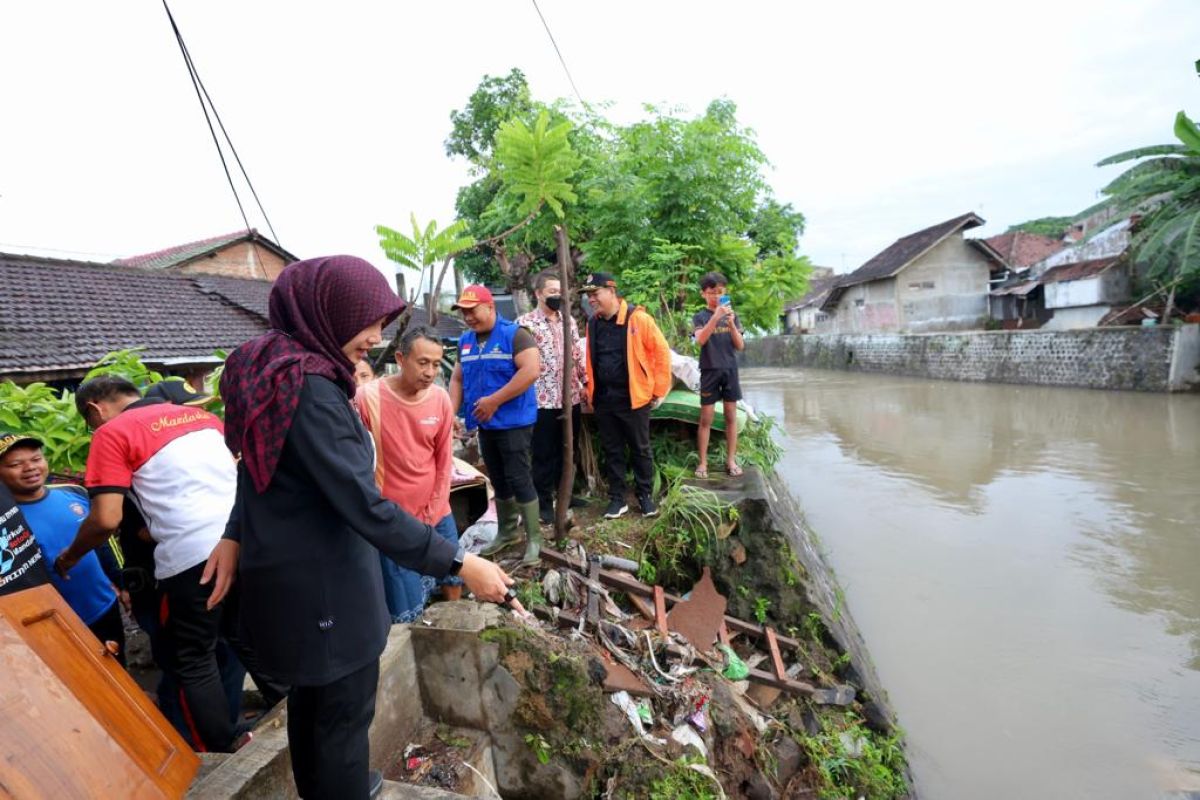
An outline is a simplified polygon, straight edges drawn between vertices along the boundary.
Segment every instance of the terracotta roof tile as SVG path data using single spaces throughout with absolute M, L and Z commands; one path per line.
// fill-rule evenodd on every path
M 1093 277 L 1106 271 L 1121 259 L 1117 256 L 1066 264 L 1050 268 L 1039 279 L 1042 284 L 1084 279 Z
M 183 244 L 144 254 L 127 257 L 114 261 L 113 265 L 151 269 L 165 269 L 178 266 L 241 241 L 252 240 L 274 251 L 288 263 L 295 261 L 296 257 L 284 250 L 277 244 L 259 234 L 256 229 L 246 229 L 226 234 Z
M 1000 254 L 1007 264 L 1013 267 L 1028 267 L 1036 264 L 1066 246 L 1065 242 L 1053 238 L 1023 231 L 1012 231 L 983 240 Z

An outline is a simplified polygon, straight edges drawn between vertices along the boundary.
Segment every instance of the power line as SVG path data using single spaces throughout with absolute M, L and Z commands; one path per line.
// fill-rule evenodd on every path
M 582 106 L 586 112 L 587 104 L 583 100 L 579 91 L 568 68 L 562 53 L 556 42 L 549 26 L 537 3 L 537 0 L 531 0 L 536 11 L 543 25 L 565 73 L 574 93 Z
M 226 159 L 209 114 L 210 109 L 249 189 L 261 214 L 276 244 L 282 245 L 241 160 L 207 90 L 199 76 L 181 33 L 167 4 L 167 0 L 163 0 L 163 5 L 179 46 L 199 101 L 228 182 L 247 230 L 251 228 L 241 200 L 230 173 Z

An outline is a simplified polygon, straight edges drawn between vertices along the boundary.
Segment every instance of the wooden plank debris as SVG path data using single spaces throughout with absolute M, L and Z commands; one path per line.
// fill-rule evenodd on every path
M 630 576 L 620 573 L 602 569 L 600 573 L 600 583 L 631 595 L 635 594 L 645 597 L 653 597 L 655 588 L 645 584 Z M 542 547 L 542 559 L 557 566 L 569 568 L 581 574 L 587 575 L 587 569 L 580 561 L 551 548 Z M 726 615 L 725 622 L 731 634 L 742 633 L 761 639 L 765 638 L 765 632 L 762 626 Z M 776 633 L 776 639 L 779 645 L 793 650 L 803 650 L 803 645 L 799 640 Z M 683 599 L 670 593 L 664 593 L 664 601 L 670 606 Z

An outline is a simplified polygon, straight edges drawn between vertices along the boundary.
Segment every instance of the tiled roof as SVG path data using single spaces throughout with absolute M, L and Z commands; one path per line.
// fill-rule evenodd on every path
M 822 308 L 828 309 L 836 305 L 847 288 L 872 281 L 891 277 L 945 239 L 961 231 L 983 225 L 985 220 L 970 212 L 900 238 L 851 273 L 838 277 L 820 303 Z M 987 254 L 991 250 L 982 241 L 972 240 Z
M 1091 278 L 1103 273 L 1119 261 L 1120 256 L 1096 259 L 1063 265 L 1050 268 L 1040 276 L 1040 282 L 1044 284 Z
M 1014 267 L 1029 267 L 1041 261 L 1066 246 L 1064 242 L 1053 238 L 1023 231 L 1011 231 L 983 240 L 995 250 L 996 250 L 1008 265 Z
M 231 349 L 268 329 L 265 319 L 214 289 L 216 280 L 227 288 L 231 279 L 165 274 L 95 263 L 0 253 L 0 296 L 6 301 L 0 319 L 0 374 L 73 371 L 88 368 L 110 350 L 145 347 L 143 358 L 153 363 L 166 360 L 207 359 L 216 348 Z M 238 285 L 258 282 L 237 280 Z
M 434 327 L 436 331 L 443 339 L 456 340 L 467 328 L 457 313 L 438 312 L 436 323 Z M 415 306 L 410 324 L 418 324 L 423 325 L 427 324 L 428 315 L 426 309 L 422 306 Z M 384 329 L 383 336 L 385 343 L 390 341 L 395 334 L 397 323 L 393 322 Z
M 175 246 L 161 250 L 116 260 L 112 263 L 119 266 L 137 267 L 144 269 L 164 269 L 179 266 L 242 241 L 252 241 L 275 252 L 288 264 L 298 259 L 269 239 L 263 236 L 255 229 L 249 229 Z
M 973 213 L 967 213 L 901 238 L 869 260 L 856 270 L 842 278 L 838 283 L 839 289 L 893 276 L 914 260 L 948 237 L 963 230 L 983 225 L 985 221 Z
M 821 302 L 827 293 L 834 288 L 840 276 L 834 275 L 812 280 L 809 286 L 809 291 L 801 298 L 785 303 L 784 308 L 785 312 L 807 307 Z
M 220 297 L 261 317 L 265 321 L 269 318 L 268 303 L 272 282 L 266 280 L 237 278 L 202 274 L 189 276 L 200 291 Z

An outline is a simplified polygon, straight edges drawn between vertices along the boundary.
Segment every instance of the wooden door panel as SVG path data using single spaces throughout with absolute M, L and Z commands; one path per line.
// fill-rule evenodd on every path
M 0 684 L 0 797 L 7 793 L 15 797 L 104 797 L 157 798 L 182 796 L 199 766 L 198 758 L 135 683 L 51 586 L 46 585 L 0 597 L 0 665 L 6 677 Z

